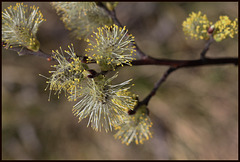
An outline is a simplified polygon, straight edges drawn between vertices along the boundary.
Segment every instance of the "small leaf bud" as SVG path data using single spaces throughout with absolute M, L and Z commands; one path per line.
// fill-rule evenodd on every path
M 214 25 L 211 25 L 208 29 L 208 34 L 210 34 L 210 36 L 213 32 L 215 28 L 214 29 Z

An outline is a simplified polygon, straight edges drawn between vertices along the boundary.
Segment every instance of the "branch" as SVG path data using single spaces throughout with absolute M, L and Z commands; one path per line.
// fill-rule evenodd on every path
M 194 60 L 178 60 L 162 59 L 158 59 L 150 57 L 149 56 L 144 58 L 140 60 L 136 60 L 132 62 L 132 65 L 167 65 L 171 67 L 163 74 L 163 75 L 160 79 L 155 85 L 151 92 L 141 101 L 135 106 L 133 110 L 128 110 L 129 115 L 132 115 L 136 113 L 137 109 L 143 105 L 146 105 L 147 112 L 149 113 L 149 108 L 148 110 L 147 106 L 151 98 L 155 95 L 157 90 L 172 72 L 180 68 L 187 67 L 192 67 L 208 65 L 214 65 L 233 64 L 238 65 L 239 60 L 236 58 L 224 57 L 226 58 L 206 58 L 205 56 L 211 44 L 214 40 L 212 36 L 211 34 L 209 39 L 200 55 L 202 59 Z
M 167 78 L 172 72 L 178 69 L 179 68 L 176 68 L 170 67 L 163 75 L 160 79 L 155 85 L 151 92 L 146 96 L 146 98 L 139 102 L 138 103 L 134 108 L 133 110 L 129 110 L 129 115 L 132 115 L 136 113 L 137 109 L 143 105 L 148 105 L 148 104 L 150 100 L 156 93 L 156 92 L 158 89 Z M 148 108 L 147 109 L 148 111 Z
M 205 56 L 207 52 L 208 51 L 211 44 L 214 40 L 212 35 L 211 33 L 210 38 L 205 45 L 204 49 L 203 50 L 200 55 L 201 57 L 201 59 L 205 59 Z
M 163 75 L 160 79 L 155 85 L 151 92 L 141 101 L 135 106 L 133 110 L 129 110 L 129 115 L 132 115 L 136 113 L 137 109 L 143 105 L 145 105 L 147 106 L 150 100 L 156 93 L 156 92 L 161 85 L 165 82 L 168 76 L 174 71 L 180 68 L 187 67 L 191 67 L 208 65 L 212 65 L 232 64 L 238 65 L 239 60 L 237 59 L 239 58 L 221 58 L 215 59 L 205 58 L 204 56 L 204 59 L 194 60 L 188 60 L 184 61 L 176 60 L 170 60 L 164 59 L 166 60 L 160 59 L 149 58 L 142 60 L 137 60 L 131 64 L 140 65 L 142 64 L 147 65 L 151 65 L 152 63 L 158 65 L 169 65 L 170 67 Z M 150 112 L 147 107 L 146 109 L 148 110 L 147 112 Z
M 155 85 L 151 92 L 149 94 L 141 103 L 142 104 L 148 105 L 149 102 L 152 96 L 154 96 L 156 92 L 160 86 L 167 78 L 173 71 L 177 70 L 177 68 L 170 67 L 163 75 L 160 79 Z
M 194 60 L 182 60 L 164 59 L 158 59 L 150 57 L 146 57 L 148 58 L 138 60 L 134 60 L 132 61 L 132 65 L 158 65 L 163 66 L 180 67 L 193 67 L 197 66 L 214 65 L 231 64 L 233 64 L 238 65 L 239 61 L 240 60 L 236 57 L 232 57 L 214 58 L 207 58 Z
M 140 60 L 136 60 L 131 63 L 134 65 L 167 65 L 171 67 L 163 74 L 163 75 L 160 79 L 155 85 L 151 92 L 150 92 L 146 98 L 139 102 L 138 103 L 134 108 L 133 110 L 129 110 L 129 115 L 135 114 L 137 110 L 140 106 L 145 105 L 147 106 L 150 100 L 155 94 L 158 89 L 171 73 L 176 70 L 180 68 L 187 67 L 192 67 L 210 65 L 214 65 L 233 64 L 238 65 L 239 61 L 239 59 L 237 58 L 231 58 L 227 57 L 223 58 L 217 58 L 213 59 L 204 57 L 201 57 L 205 59 L 191 60 L 177 60 L 161 59 L 157 59 L 149 57 L 148 58 Z M 205 50 L 202 50 L 206 52 L 206 47 Z M 208 45 L 207 49 L 209 47 Z

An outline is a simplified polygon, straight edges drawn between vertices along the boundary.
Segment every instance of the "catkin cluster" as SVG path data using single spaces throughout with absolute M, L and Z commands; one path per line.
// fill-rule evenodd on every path
M 39 25 L 44 21 L 46 21 L 43 17 L 42 13 L 40 12 L 38 7 L 25 5 L 22 3 L 16 3 L 16 5 L 14 6 L 10 6 L 2 12 L 2 41 L 6 43 L 6 47 L 19 46 L 25 47 L 29 49 L 30 50 L 37 52 L 39 50 L 40 44 L 36 37 L 36 35 Z
M 199 39 L 204 39 L 206 40 L 210 38 L 210 35 L 212 35 L 214 40 L 217 42 L 219 42 L 229 37 L 232 38 L 233 38 L 235 34 L 238 34 L 238 21 L 237 17 L 234 21 L 230 20 L 228 16 L 220 16 L 218 22 L 217 20 L 214 24 L 208 20 L 206 15 L 201 15 L 203 14 L 199 11 L 198 13 L 192 12 L 186 20 L 182 23 L 184 33 L 192 38 Z
M 120 66 L 130 66 L 136 52 L 134 42 L 134 36 L 128 33 L 126 27 L 120 27 L 114 24 L 110 26 L 106 25 L 100 27 L 91 25 L 92 29 L 90 31 L 86 29 L 84 34 L 75 28 L 74 32 L 78 32 L 78 36 L 82 38 L 86 33 L 92 32 L 92 34 L 84 40 L 89 43 L 85 51 L 84 59 L 80 59 L 74 51 L 73 45 L 69 46 L 69 50 L 52 51 L 53 57 L 59 64 L 52 66 L 56 70 L 50 71 L 51 75 L 50 77 L 44 77 L 48 79 L 47 81 L 50 92 L 49 98 L 52 90 L 59 96 L 63 90 L 69 101 L 74 101 L 78 102 L 73 106 L 72 113 L 79 118 L 79 122 L 88 117 L 88 122 L 87 126 L 91 126 L 94 130 L 99 131 L 103 129 L 107 132 L 114 129 L 119 132 L 114 136 L 121 139 L 127 145 L 133 141 L 137 144 L 142 144 L 144 140 L 145 140 L 152 136 L 149 130 L 152 124 L 146 112 L 138 110 L 142 112 L 130 116 L 128 113 L 129 110 L 133 110 L 138 101 L 136 95 L 129 90 L 133 85 L 131 83 L 131 79 L 118 84 L 113 84 L 113 80 L 119 75 L 116 72 L 111 78 L 104 74 L 109 71 L 114 71 Z M 93 10 L 97 9 L 94 3 L 81 3 L 56 2 L 52 3 L 56 8 L 58 12 L 62 14 L 62 19 L 64 22 L 69 21 L 65 27 L 73 29 L 70 25 L 74 25 L 73 21 L 75 13 L 76 14 L 81 17 L 83 16 L 88 17 L 88 21 L 94 22 L 90 18 Z M 88 68 L 88 63 L 96 63 L 100 68 L 101 72 L 96 72 L 97 70 Z M 89 23 L 84 22 L 84 18 L 80 21 L 74 20 L 74 22 L 79 23 L 83 26 L 88 28 Z M 69 7 L 70 4 L 76 4 L 73 8 Z M 78 8 L 78 12 L 73 12 L 76 8 Z M 126 132 L 128 129 L 130 133 Z
M 72 31 L 71 35 L 78 39 L 80 39 L 88 37 L 96 28 L 101 27 L 105 25 L 112 25 L 112 19 L 107 15 L 103 9 L 97 6 L 95 2 L 51 2 L 52 6 L 56 9 L 58 14 L 61 15 L 61 19 L 65 25 L 65 26 L 68 30 Z

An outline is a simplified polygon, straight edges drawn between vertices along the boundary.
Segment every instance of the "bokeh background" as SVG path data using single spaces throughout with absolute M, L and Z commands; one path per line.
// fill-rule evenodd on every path
M 86 127 L 87 119 L 79 123 L 77 118 L 73 116 L 71 109 L 74 103 L 66 100 L 62 94 L 58 101 L 57 96 L 52 96 L 50 102 L 48 102 L 49 91 L 44 91 L 46 86 L 45 79 L 37 74 L 49 76 L 50 64 L 45 59 L 33 56 L 20 56 L 15 52 L 2 49 L 2 159 L 52 159 L 93 160 L 114 159 L 118 160 L 133 159 L 238 159 L 238 67 L 233 65 L 199 67 L 195 68 L 181 69 L 171 74 L 167 80 L 159 89 L 156 95 L 151 100 L 149 106 L 150 114 L 153 124 L 153 138 L 141 145 L 132 144 L 128 147 L 112 137 L 115 132 L 106 133 L 93 131 L 90 127 Z M 137 43 L 142 50 L 149 55 L 158 58 L 183 59 L 197 59 L 206 42 L 186 39 L 182 31 L 182 23 L 192 11 L 196 12 L 201 11 L 206 14 L 209 20 L 215 22 L 222 15 L 228 15 L 232 20 L 238 17 L 238 2 L 215 2 L 173 3 L 161 2 L 157 3 L 135 2 L 118 3 L 116 10 L 117 16 L 122 24 L 126 26 L 135 37 Z M 87 43 L 70 37 L 59 17 L 48 2 L 24 2 L 30 5 L 35 5 L 39 7 L 47 21 L 40 25 L 38 36 L 43 51 L 50 54 L 52 50 L 60 48 L 67 49 L 67 45 L 73 43 L 78 55 L 82 55 Z M 162 66 L 138 66 L 119 69 L 119 76 L 114 83 L 119 83 L 132 77 L 135 84 L 133 90 L 142 99 L 150 92 L 154 84 L 162 75 L 168 67 Z M 216 57 L 227 56 L 237 57 L 238 53 L 238 36 L 233 39 L 228 39 L 218 43 L 213 43 L 206 56 Z M 1 8 L 5 8 L 14 3 L 3 2 Z

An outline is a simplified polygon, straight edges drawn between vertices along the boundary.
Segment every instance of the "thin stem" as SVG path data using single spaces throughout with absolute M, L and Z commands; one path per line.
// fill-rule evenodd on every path
M 205 56 L 207 52 L 208 51 L 211 44 L 214 40 L 212 35 L 211 33 L 210 38 L 207 42 L 203 50 L 200 55 L 201 57 L 201 59 L 205 59 Z
M 160 79 L 155 85 L 151 92 L 149 94 L 142 102 L 142 104 L 144 104 L 148 105 L 149 102 L 152 96 L 153 97 L 156 93 L 156 92 L 158 89 L 167 78 L 173 71 L 177 70 L 177 68 L 170 67 L 163 75 Z
M 129 115 L 131 115 L 135 114 L 138 108 L 143 105 L 148 105 L 148 104 L 150 100 L 156 93 L 156 92 L 158 89 L 163 83 L 164 82 L 165 82 L 168 76 L 174 71 L 178 69 L 179 68 L 171 67 L 163 74 L 163 75 L 155 85 L 151 92 L 141 101 L 139 102 L 138 103 L 134 108 L 133 110 L 129 111 Z

